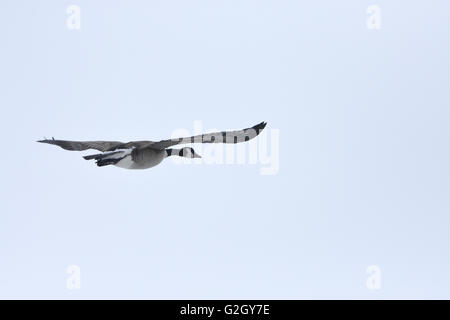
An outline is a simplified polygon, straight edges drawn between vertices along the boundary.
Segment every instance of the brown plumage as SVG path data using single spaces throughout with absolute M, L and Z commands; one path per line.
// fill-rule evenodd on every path
M 168 148 L 174 145 L 196 143 L 238 143 L 247 141 L 256 137 L 266 127 L 266 122 L 262 122 L 252 127 L 234 131 L 223 131 L 181 138 L 162 140 L 157 142 L 149 141 L 133 141 L 124 143 L 119 141 L 75 141 L 63 140 L 47 139 L 36 141 L 38 142 L 56 145 L 66 150 L 77 151 L 82 151 L 90 149 L 98 150 L 105 153 L 83 157 L 87 160 L 96 159 L 98 165 L 106 165 L 113 164 L 119 166 L 130 168 L 147 168 L 155 165 L 161 162 L 164 157 L 167 157 Z M 192 155 L 199 157 L 192 149 Z M 186 152 L 186 155 L 180 155 L 187 157 L 190 152 Z M 131 163 L 125 165 L 125 160 Z

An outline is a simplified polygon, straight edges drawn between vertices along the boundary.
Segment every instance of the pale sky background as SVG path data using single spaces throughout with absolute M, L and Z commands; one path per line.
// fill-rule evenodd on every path
M 351 1 L 243 0 L 61 1 L 1 0 L 0 5 L 0 76 L 1 134 L 3 141 L 0 218 L 0 298 L 48 298 L 71 299 L 112 298 L 186 299 L 415 298 L 450 298 L 450 125 L 450 3 L 446 1 Z M 34 142 L 43 136 L 79 140 L 108 140 L 165 139 L 180 127 L 191 131 L 195 120 L 200 120 L 205 129 L 241 129 L 266 120 L 268 129 L 279 129 L 279 174 L 260 175 L 261 165 L 177 165 L 169 160 L 150 170 L 133 171 L 112 167 L 99 168 L 80 157 L 84 154 Z M 66 25 L 66 9 L 71 3 L 81 7 L 81 29 L 70 31 Z M 381 31 L 366 28 L 367 7 L 373 3 L 381 7 Z M 66 289 L 67 266 L 76 265 L 81 268 L 81 289 Z M 372 264 L 381 268 L 381 289 L 368 290 L 366 268 Z

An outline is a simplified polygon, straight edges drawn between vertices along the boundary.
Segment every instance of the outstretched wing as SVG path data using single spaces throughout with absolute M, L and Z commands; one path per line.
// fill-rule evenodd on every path
M 150 147 L 156 149 L 162 150 L 171 146 L 180 144 L 199 143 L 238 143 L 247 141 L 256 137 L 265 127 L 267 123 L 266 122 L 262 122 L 252 127 L 235 131 L 224 131 L 211 133 L 188 137 L 165 140 L 153 143 Z
M 119 149 L 127 149 L 147 144 L 151 144 L 151 141 L 146 141 L 130 142 L 126 143 L 115 141 L 72 141 L 62 140 L 46 139 L 37 141 L 41 143 L 46 143 L 56 145 L 66 150 L 81 151 L 91 149 L 95 149 L 103 152 L 116 150 Z
M 235 131 L 223 131 L 176 139 L 164 140 L 158 142 L 148 141 L 134 141 L 125 143 L 117 141 L 74 141 L 50 139 L 40 140 L 36 142 L 56 145 L 66 150 L 82 151 L 90 149 L 100 150 L 101 152 L 112 151 L 119 149 L 142 148 L 150 147 L 154 149 L 162 150 L 171 146 L 180 144 L 197 143 L 237 143 L 247 141 L 257 136 L 266 127 L 266 122 L 262 122 L 252 127 Z

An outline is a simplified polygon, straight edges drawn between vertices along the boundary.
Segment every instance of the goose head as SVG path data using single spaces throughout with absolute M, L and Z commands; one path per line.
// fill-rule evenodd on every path
M 189 147 L 185 147 L 181 149 L 180 150 L 178 155 L 183 157 L 192 158 L 201 158 L 201 156 L 196 153 L 193 148 Z

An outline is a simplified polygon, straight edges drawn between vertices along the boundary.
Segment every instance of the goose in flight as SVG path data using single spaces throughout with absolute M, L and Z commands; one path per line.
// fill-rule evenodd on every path
M 169 156 L 178 156 L 190 158 L 202 158 L 190 147 L 185 147 L 180 149 L 170 148 L 175 145 L 183 144 L 204 143 L 238 143 L 247 141 L 256 137 L 266 127 L 266 122 L 262 122 L 252 127 L 235 131 L 224 131 L 198 135 L 189 137 L 162 140 L 157 142 L 149 141 L 133 141 L 129 142 L 109 141 L 73 141 L 49 139 L 36 141 L 38 142 L 56 145 L 66 150 L 81 151 L 93 149 L 103 152 L 82 157 L 87 160 L 96 160 L 97 166 L 101 166 L 114 165 L 122 168 L 131 169 L 146 169 L 156 166 Z

